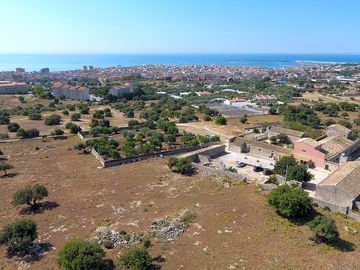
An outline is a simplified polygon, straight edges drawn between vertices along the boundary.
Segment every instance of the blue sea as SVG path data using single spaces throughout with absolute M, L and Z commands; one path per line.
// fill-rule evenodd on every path
M 210 64 L 236 66 L 259 66 L 269 68 L 291 67 L 299 65 L 319 63 L 360 63 L 360 55 L 354 55 L 296 54 L 165 54 L 135 54 L 93 54 L 89 55 L 83 54 L 0 54 L 0 71 L 13 71 L 17 67 L 22 67 L 29 71 L 38 71 L 42 68 L 47 67 L 52 71 L 60 71 L 80 69 L 85 65 L 92 65 L 96 67 L 127 66 L 150 64 L 179 65 Z

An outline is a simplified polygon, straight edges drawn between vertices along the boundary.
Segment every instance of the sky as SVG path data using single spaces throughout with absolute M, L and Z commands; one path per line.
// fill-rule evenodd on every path
M 216 53 L 315 53 L 360 54 L 360 0 L 355 0 L 0 0 L 0 53 L 64 53 L 129 54 Z

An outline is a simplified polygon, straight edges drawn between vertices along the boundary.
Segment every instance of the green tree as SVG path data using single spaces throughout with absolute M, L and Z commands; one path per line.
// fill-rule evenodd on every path
M 244 124 L 248 121 L 248 117 L 245 115 L 241 117 L 240 120 L 241 123 Z
M 227 124 L 227 120 L 224 116 L 220 115 L 219 115 L 215 117 L 215 124 L 220 125 L 225 125 Z
M 190 174 L 194 171 L 194 167 L 191 160 L 187 158 L 177 158 L 173 157 L 169 159 L 168 164 L 169 168 L 174 172 L 186 175 Z
M 75 113 L 71 115 L 71 121 L 79 121 L 81 118 L 81 114 L 79 113 Z
M 283 157 L 275 163 L 274 170 L 273 170 L 275 174 L 279 174 L 280 175 L 285 176 L 287 171 L 291 167 L 296 165 L 297 163 L 294 157 L 292 156 L 285 156 Z
M 38 202 L 48 196 L 48 192 L 45 186 L 37 184 L 36 184 L 32 186 L 28 186 L 24 188 L 19 190 L 13 194 L 13 197 L 12 202 L 14 206 L 26 204 L 30 206 L 34 210 L 38 209 L 39 205 L 38 206 Z
M 313 210 L 312 201 L 308 194 L 308 193 L 297 187 L 293 187 L 286 185 L 282 185 L 273 190 L 269 195 L 267 199 L 269 205 L 276 209 L 280 214 L 286 217 L 291 218 L 303 217 L 308 215 Z
M 41 120 L 41 118 L 42 118 L 40 113 L 33 112 L 35 113 L 31 113 L 29 116 L 29 120 Z
M 27 249 L 31 246 L 33 242 L 37 237 L 37 226 L 33 221 L 24 219 L 25 220 L 19 220 L 7 225 L 1 230 L 0 235 L 0 245 L 7 245 L 7 251 L 9 256 L 13 256 L 17 254 L 22 254 L 26 253 Z
M 295 165 L 290 167 L 288 173 L 288 177 L 289 179 L 301 182 L 309 182 L 312 178 L 312 176 L 308 171 L 307 167 L 303 165 L 297 164 Z
M 104 269 L 102 259 L 105 255 L 104 251 L 100 245 L 96 243 L 93 243 L 82 240 L 71 240 L 65 244 L 63 248 L 59 253 L 58 260 L 58 264 L 61 269 L 68 270 L 99 270 Z
M 118 261 L 120 265 L 126 269 L 133 270 L 145 270 L 149 268 L 151 264 L 151 257 L 148 251 L 145 247 L 132 247 L 119 256 Z
M 0 170 L 3 171 L 4 171 L 4 175 L 7 176 L 7 170 L 9 170 L 13 168 L 13 166 L 9 164 L 2 162 L 0 162 Z
M 20 130 L 20 125 L 16 123 L 9 123 L 7 126 L 8 131 L 11 132 L 17 132 L 18 130 L 19 128 Z
M 337 228 L 333 219 L 325 217 L 326 216 L 316 216 L 313 220 L 308 223 L 309 228 L 315 233 L 314 239 L 316 243 L 319 243 L 324 242 L 329 243 L 333 242 L 338 239 L 339 235 Z
M 45 122 L 44 120 L 45 125 L 51 126 L 55 125 L 59 125 L 61 120 L 61 116 L 56 114 L 53 114 L 49 116 L 45 119 Z

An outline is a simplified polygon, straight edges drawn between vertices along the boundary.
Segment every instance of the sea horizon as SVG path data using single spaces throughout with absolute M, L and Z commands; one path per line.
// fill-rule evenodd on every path
M 26 71 L 38 71 L 42 68 L 46 67 L 53 71 L 61 71 L 76 70 L 89 65 L 102 68 L 118 66 L 135 66 L 151 64 L 176 65 L 213 65 L 236 66 L 249 66 L 269 68 L 285 68 L 298 66 L 302 65 L 317 64 L 345 63 L 356 64 L 360 63 L 360 54 L 300 54 L 286 53 L 282 54 L 276 53 L 255 53 L 233 54 L 187 53 L 181 53 L 173 54 L 169 53 L 159 54 L 130 54 L 99 54 L 95 53 L 91 54 L 67 53 L 10 53 L 8 54 L 0 54 L 0 71 L 13 71 L 18 67 L 25 68 Z

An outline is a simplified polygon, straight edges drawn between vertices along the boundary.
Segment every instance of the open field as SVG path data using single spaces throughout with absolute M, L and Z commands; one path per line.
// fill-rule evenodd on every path
M 311 92 L 306 92 L 299 98 L 294 98 L 297 100 L 302 101 L 306 101 L 311 102 L 320 101 L 328 103 L 333 103 L 348 102 L 353 103 L 360 104 L 360 97 L 354 97 L 352 98 L 344 96 L 336 96 L 322 95 L 321 93 L 315 92 L 309 93 Z
M 248 128 L 259 126 L 264 123 L 270 123 L 279 122 L 282 120 L 282 116 L 278 115 L 260 115 L 258 116 L 248 116 L 248 121 L 246 124 L 242 124 L 238 118 L 231 118 L 227 119 L 227 125 L 217 125 L 212 121 L 204 121 L 192 122 L 184 124 L 178 124 L 178 127 L 189 132 L 197 133 L 201 135 L 211 134 L 220 136 L 222 140 L 227 140 L 231 137 L 238 136 L 247 132 L 245 129 Z
M 30 218 L 39 225 L 39 241 L 50 243 L 54 247 L 41 260 L 28 264 L 19 264 L 18 258 L 5 258 L 5 247 L 0 247 L 0 269 L 57 269 L 56 258 L 58 251 L 67 240 L 73 238 L 83 238 L 90 239 L 98 226 L 110 225 L 117 230 L 136 231 L 146 231 L 155 218 L 173 214 L 185 208 L 193 209 L 197 213 L 197 217 L 186 233 L 178 239 L 168 243 L 163 243 L 153 239 L 150 252 L 153 257 L 163 255 L 165 260 L 161 265 L 162 269 L 359 269 L 358 251 L 351 251 L 345 241 L 341 246 L 349 252 L 322 245 L 316 245 L 308 239 L 311 234 L 306 225 L 297 226 L 279 217 L 266 204 L 264 195 L 253 185 L 238 184 L 228 188 L 222 188 L 201 171 L 191 177 L 185 177 L 170 172 L 166 165 L 166 159 L 157 159 L 105 169 L 97 169 L 98 163 L 92 155 L 81 155 L 76 151 L 70 149 L 79 141 L 75 136 L 66 140 L 31 141 L 0 144 L 0 147 L 9 159 L 9 163 L 16 167 L 9 172 L 16 174 L 10 178 L 1 178 L 0 197 L 1 210 L 0 215 L 0 227 L 19 218 Z M 21 207 L 13 207 L 10 202 L 12 194 L 21 187 L 35 183 L 46 184 L 50 193 L 47 201 L 59 205 L 40 214 L 20 215 Z M 360 231 L 360 226 L 357 222 L 324 212 L 335 217 L 342 239 L 359 245 L 360 236 L 347 233 L 344 229 L 345 223 Z M 121 249 L 114 249 L 107 253 L 106 258 L 114 260 Z

